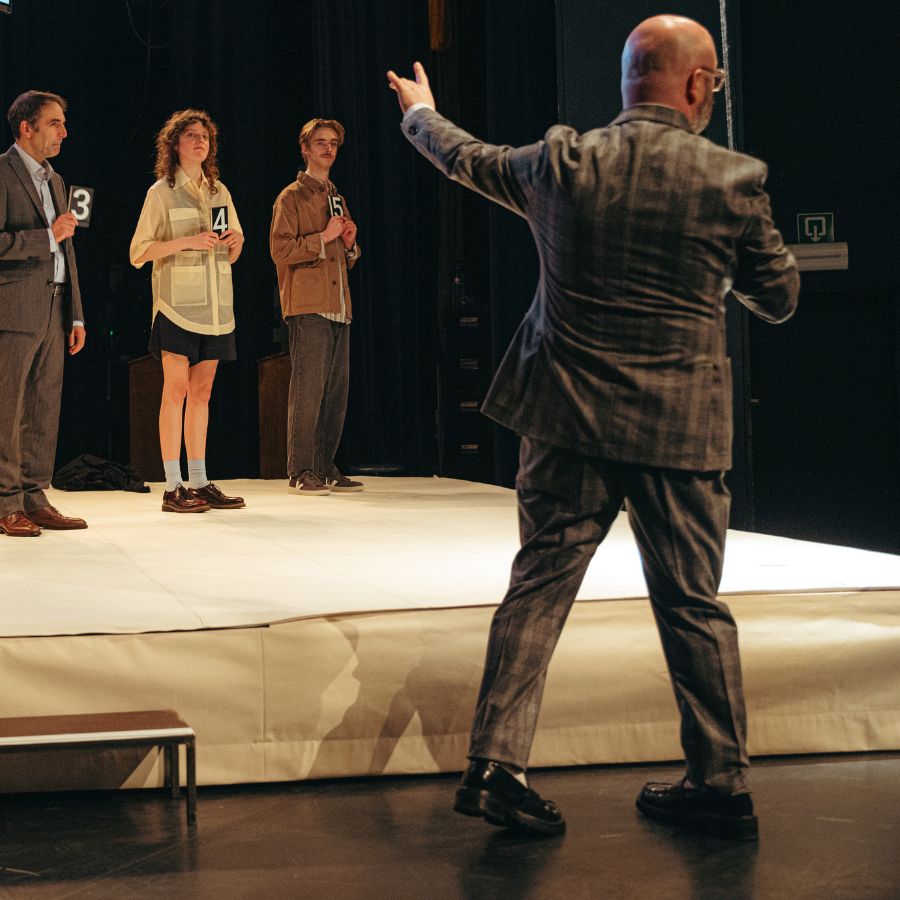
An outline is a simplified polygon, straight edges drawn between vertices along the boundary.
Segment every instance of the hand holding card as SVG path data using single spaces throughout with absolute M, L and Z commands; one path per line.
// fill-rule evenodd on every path
M 68 211 L 74 215 L 78 227 L 89 227 L 92 211 L 92 206 L 94 193 L 94 189 L 86 187 L 71 185 L 69 188 L 67 207 Z

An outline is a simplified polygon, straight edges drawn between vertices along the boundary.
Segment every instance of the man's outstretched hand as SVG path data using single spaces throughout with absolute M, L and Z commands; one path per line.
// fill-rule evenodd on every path
M 393 70 L 388 70 L 387 75 L 390 89 L 397 94 L 400 107 L 403 114 L 412 105 L 416 103 L 424 103 L 432 109 L 436 108 L 435 101 L 430 88 L 428 78 L 421 63 L 415 62 L 413 66 L 415 77 L 414 81 L 397 75 Z

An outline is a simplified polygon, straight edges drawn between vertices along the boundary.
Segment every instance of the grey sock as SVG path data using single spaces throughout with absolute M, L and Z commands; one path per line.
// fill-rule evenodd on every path
M 166 491 L 174 491 L 178 484 L 183 483 L 180 466 L 180 460 L 164 460 L 164 467 L 166 482 Z
M 206 473 L 206 468 L 205 459 L 193 460 L 188 459 L 189 486 L 194 489 L 199 489 L 205 487 L 209 482 Z
M 528 787 L 528 784 L 525 770 L 510 764 L 500 763 L 501 767 L 515 777 L 523 786 Z

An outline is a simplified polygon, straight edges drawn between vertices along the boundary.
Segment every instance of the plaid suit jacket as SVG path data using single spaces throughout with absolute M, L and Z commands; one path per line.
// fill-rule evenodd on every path
M 732 398 L 730 364 L 725 351 L 725 301 L 729 293 L 766 321 L 779 322 L 793 314 L 800 286 L 796 265 L 773 224 L 764 182 L 768 170 L 761 161 L 723 148 L 691 132 L 681 112 L 655 105 L 638 105 L 623 112 L 609 126 L 582 134 L 557 124 L 537 144 L 515 148 L 483 144 L 431 109 L 418 109 L 404 119 L 403 132 L 415 147 L 446 175 L 527 219 L 540 257 L 540 277 L 534 299 L 500 365 L 482 408 L 484 413 L 517 433 L 583 454 L 642 465 L 699 471 L 725 470 L 731 466 Z

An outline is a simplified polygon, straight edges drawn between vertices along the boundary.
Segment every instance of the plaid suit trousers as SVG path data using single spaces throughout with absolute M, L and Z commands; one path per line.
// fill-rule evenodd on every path
M 730 497 L 721 472 L 696 472 L 638 466 L 589 457 L 523 437 L 517 482 L 521 547 L 513 563 L 509 589 L 491 624 L 484 675 L 474 719 L 469 755 L 526 768 L 537 721 L 549 662 L 589 563 L 625 501 L 641 557 L 652 606 L 681 717 L 681 739 L 690 781 L 730 794 L 747 792 L 746 720 L 736 626 L 727 606 L 716 598 L 721 576 Z

